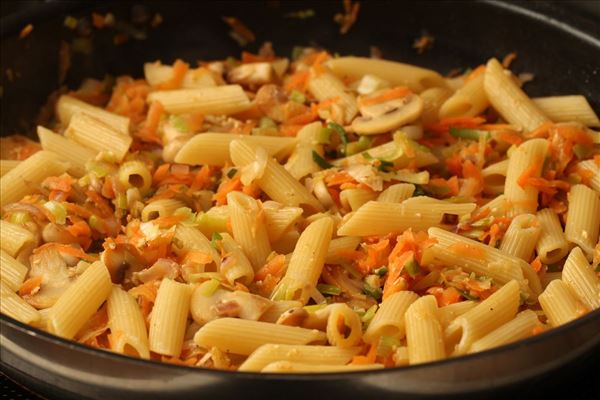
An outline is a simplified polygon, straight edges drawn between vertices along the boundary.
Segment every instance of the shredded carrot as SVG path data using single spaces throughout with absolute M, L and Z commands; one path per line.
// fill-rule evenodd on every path
M 379 95 L 366 97 L 360 97 L 358 101 L 362 106 L 370 106 L 378 104 L 392 100 L 405 97 L 411 94 L 411 91 L 408 87 L 402 86 L 397 87 L 385 90 L 385 92 Z
M 600 168 L 600 154 L 594 156 L 594 161 L 596 165 Z
M 325 70 L 323 66 L 323 62 L 330 58 L 330 55 L 325 51 L 318 53 L 312 65 L 315 71 L 316 75 L 318 75 L 324 72 Z
M 543 159 L 535 159 L 529 166 L 519 177 L 517 180 L 518 185 L 522 188 L 525 188 L 529 183 L 530 179 L 535 177 L 540 174 L 540 172 L 543 166 Z
M 535 336 L 540 334 L 544 332 L 545 330 L 543 326 L 539 325 L 535 327 L 534 327 L 532 331 L 532 335 Z
M 151 104 L 148 112 L 145 124 L 144 124 L 142 129 L 139 131 L 137 136 L 143 141 L 151 143 L 156 143 L 160 145 L 162 144 L 162 139 L 157 135 L 157 131 L 162 117 L 165 111 L 161 103 L 156 101 Z
M 586 145 L 593 145 L 593 140 L 586 130 L 581 127 L 572 125 L 564 125 L 555 127 L 556 133 L 563 137 L 565 139 L 571 142 Z
M 303 124 L 297 124 L 293 125 L 281 125 L 280 128 L 280 132 L 283 136 L 292 137 L 296 136 L 297 134 L 304 126 Z
M 233 191 L 241 191 L 242 187 L 241 178 L 240 176 L 236 176 L 228 181 L 221 183 L 217 191 L 213 196 L 213 200 L 215 200 L 217 205 L 223 205 L 227 204 L 227 194 Z
M 461 298 L 461 295 L 459 291 L 453 287 L 443 288 L 439 286 L 434 286 L 429 288 L 428 288 L 426 292 L 435 296 L 439 307 L 441 307 L 459 302 Z
M 35 290 L 39 288 L 41 286 L 42 282 L 43 279 L 41 275 L 33 277 L 32 277 L 28 279 L 24 282 L 21 285 L 18 290 L 18 293 L 21 297 L 34 294 Z
M 550 130 L 554 125 L 551 121 L 547 121 L 543 123 L 538 127 L 532 131 L 527 134 L 526 137 L 531 138 L 536 138 L 547 137 Z
M 285 269 L 285 255 L 277 255 L 270 260 L 261 268 L 257 271 L 254 277 L 254 281 L 262 281 L 269 275 L 280 277 Z
M 362 356 L 363 355 L 357 355 L 352 358 L 350 365 L 366 365 L 375 363 L 377 354 L 377 349 L 379 341 L 378 339 L 375 343 L 371 344 L 369 349 L 366 355 Z
M 34 28 L 32 24 L 28 24 L 20 31 L 19 35 L 19 39 L 23 39 L 26 37 L 32 32 Z
M 366 253 L 362 259 L 358 260 L 356 264 L 357 269 L 364 275 L 371 273 L 376 268 L 386 264 L 391 250 L 389 239 L 382 239 L 376 243 L 364 245 Z
M 104 28 L 105 24 L 105 17 L 100 14 L 94 12 L 93 14 L 92 12 L 92 24 L 95 28 L 100 29 Z
M 470 81 L 481 75 L 485 72 L 485 65 L 479 65 L 479 66 L 469 73 L 469 74 L 464 80 L 465 84 Z
M 173 73 L 172 77 L 168 80 L 159 84 L 157 87 L 158 90 L 172 90 L 180 88 L 182 84 L 186 74 L 189 69 L 189 65 L 180 59 L 177 59 L 173 65 L 172 73 Z
M 54 248 L 60 253 L 66 254 L 74 257 L 82 259 L 86 261 L 91 262 L 97 261 L 98 257 L 87 254 L 79 248 L 76 248 L 66 244 L 52 242 L 50 243 L 46 243 L 34 250 L 34 254 L 43 250 L 47 248 Z
M 449 251 L 458 255 L 474 258 L 483 259 L 485 258 L 485 251 L 479 248 L 466 243 L 457 242 L 459 243 L 455 243 L 448 247 Z
M 515 145 L 519 145 L 523 142 L 523 138 L 518 134 L 510 131 L 500 131 L 496 136 L 497 139 L 504 142 Z
M 275 60 L 275 56 L 271 55 L 259 55 L 251 53 L 246 51 L 242 51 L 241 58 L 241 62 L 245 64 L 247 63 L 266 62 L 270 62 Z
M 511 52 L 504 57 L 502 61 L 502 66 L 506 69 L 508 69 L 512 63 L 517 57 L 517 53 L 515 52 Z
M 290 76 L 286 81 L 284 86 L 287 93 L 289 93 L 295 90 L 305 93 L 308 85 L 309 75 L 309 71 L 298 71 Z
M 157 218 L 152 221 L 155 224 L 160 228 L 163 229 L 169 228 L 184 220 L 186 216 L 180 215 L 172 215 L 170 216 L 166 216 Z
M 542 264 L 540 259 L 539 256 L 535 258 L 530 264 L 537 274 L 541 269 L 542 268 Z
M 198 264 L 202 264 L 204 265 L 213 262 L 212 256 L 208 253 L 203 251 L 193 250 L 195 251 L 190 251 L 186 254 L 184 258 L 183 263 L 187 263 L 188 262 Z
M 81 236 L 83 237 L 87 237 L 91 235 L 91 230 L 89 226 L 85 221 L 81 220 L 80 220 L 71 225 L 66 228 L 66 231 L 75 237 Z

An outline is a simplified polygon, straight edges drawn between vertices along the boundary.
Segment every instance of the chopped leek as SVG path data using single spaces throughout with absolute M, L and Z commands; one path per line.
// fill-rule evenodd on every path
M 583 144 L 575 144 L 573 147 L 573 151 L 579 161 L 587 158 L 591 155 L 593 151 L 592 146 L 588 146 Z
M 377 355 L 382 357 L 386 357 L 390 355 L 395 349 L 395 348 L 400 346 L 400 341 L 396 338 L 389 336 L 382 335 L 380 338 L 377 349 Z
M 211 244 L 213 248 L 218 249 L 218 247 L 217 242 L 223 240 L 223 237 L 217 232 L 213 232 L 211 240 Z
M 67 213 L 65 206 L 63 204 L 56 201 L 49 201 L 44 204 L 44 208 L 46 208 L 52 214 L 54 218 L 56 223 L 61 225 L 66 223 L 66 219 Z
M 324 295 L 334 295 L 336 296 L 341 294 L 342 290 L 338 287 L 333 285 L 325 284 L 318 284 L 317 286 L 317 290 Z
M 420 267 L 419 265 L 413 257 L 412 259 L 407 262 L 404 267 L 408 274 L 413 278 L 417 275 L 418 275 L 420 271 Z
M 259 122 L 259 123 L 258 127 L 262 129 L 267 128 L 275 128 L 276 130 L 277 126 L 276 123 L 270 118 L 266 117 L 262 117 Z
M 303 104 L 306 102 L 306 98 L 302 93 L 297 90 L 293 89 L 289 96 L 290 100 L 291 100 L 298 103 Z
M 317 311 L 324 309 L 327 305 L 328 304 L 317 304 L 313 305 L 304 306 L 303 309 L 310 313 L 314 313 Z
M 378 304 L 376 304 L 372 306 L 361 316 L 361 322 L 368 325 L 371 321 L 375 315 L 376 312 L 378 308 Z
M 346 147 L 346 155 L 348 156 L 359 153 L 370 148 L 372 144 L 372 139 L 366 136 L 360 136 L 359 140 L 357 141 L 348 143 Z
M 318 144 L 330 144 L 331 135 L 333 131 L 334 130 L 325 127 L 320 129 L 316 140 Z
M 387 274 L 388 270 L 389 269 L 385 266 L 384 266 L 374 270 L 373 272 L 380 277 L 386 276 L 384 275 Z
M 477 301 L 481 300 L 479 298 L 479 297 L 471 295 L 469 292 L 465 291 L 458 290 L 460 291 L 461 296 L 468 300 Z
M 421 185 L 415 185 L 415 189 L 413 193 L 413 197 L 424 196 L 428 195 Z
M 312 157 L 314 162 L 322 168 L 324 169 L 328 169 L 333 167 L 333 165 L 329 163 L 323 158 L 315 151 L 313 149 L 312 153 Z
M 230 180 L 231 179 L 236 175 L 237 171 L 237 169 L 236 168 L 232 168 L 227 172 L 227 176 Z
M 24 224 L 32 220 L 29 214 L 29 213 L 23 211 L 19 211 L 19 212 L 12 213 L 10 217 L 10 222 L 16 224 Z
M 472 140 L 479 140 L 482 135 L 485 135 L 486 139 L 490 139 L 490 135 L 488 132 L 472 129 L 450 127 L 450 135 L 454 137 L 463 139 Z
M 170 115 L 169 120 L 169 124 L 178 131 L 184 133 L 188 133 L 189 131 L 189 127 L 187 121 L 182 117 L 178 115 Z
M 327 127 L 331 129 L 336 133 L 338 134 L 342 143 L 342 149 L 341 151 L 342 155 L 346 155 L 346 147 L 349 141 L 348 138 L 347 134 L 345 130 L 342 126 L 338 124 L 333 122 L 328 122 Z
M 380 300 L 382 296 L 382 293 L 381 289 L 372 287 L 367 284 L 364 284 L 363 289 L 363 293 L 372 298 L 376 300 Z
M 220 285 L 220 281 L 214 278 L 211 279 L 202 283 L 198 288 L 199 292 L 204 296 L 208 297 L 212 296 L 219 287 Z

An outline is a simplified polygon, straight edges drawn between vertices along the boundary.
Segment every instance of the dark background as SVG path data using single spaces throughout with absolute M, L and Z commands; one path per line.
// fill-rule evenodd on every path
M 600 351 L 588 354 L 576 366 L 556 371 L 548 375 L 537 378 L 529 383 L 518 393 L 517 398 L 531 400 L 558 396 L 576 400 L 588 400 L 600 398 Z M 17 399 L 28 399 L 37 400 L 41 398 L 7 379 L 4 375 L 0 374 L 0 400 Z M 572 13 L 598 20 L 600 19 L 600 1 L 596 0 L 588 1 L 567 1 L 562 3 L 567 4 Z M 5 16 L 28 9 L 34 8 L 45 1 L 9 1 L 5 0 L 0 2 L 1 16 Z M 504 398 L 515 397 L 515 393 L 497 393 L 497 398 Z M 301 3 L 297 6 L 301 9 Z

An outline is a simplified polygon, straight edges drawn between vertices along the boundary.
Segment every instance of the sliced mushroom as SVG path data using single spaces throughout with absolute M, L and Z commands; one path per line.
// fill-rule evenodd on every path
M 359 134 L 378 134 L 392 131 L 419 118 L 423 109 L 423 102 L 419 96 L 414 94 L 410 94 L 404 97 L 390 100 L 379 104 L 361 105 L 360 109 L 362 116 L 354 119 L 352 123 L 352 127 L 355 132 Z M 377 96 L 379 92 L 377 92 L 372 95 Z
M 165 278 L 174 279 L 178 277 L 180 273 L 180 265 L 169 259 L 159 258 L 153 265 L 138 272 L 132 272 L 132 280 L 134 284 L 138 284 L 145 283 L 156 280 L 160 280 Z
M 42 279 L 40 290 L 34 293 L 27 301 L 38 309 L 44 309 L 52 306 L 70 285 L 74 281 L 67 262 L 73 260 L 66 260 L 56 248 L 52 246 L 43 246 L 34 252 L 31 258 L 31 267 L 28 278 L 41 277 Z
M 271 301 L 260 296 L 241 291 L 237 291 L 231 292 L 221 288 L 218 289 L 209 296 L 206 296 L 201 288 L 197 288 L 192 295 L 191 304 L 191 313 L 195 322 L 202 325 L 217 318 L 230 317 L 238 317 L 242 319 L 254 320 L 258 320 L 267 309 L 273 305 Z
M 273 82 L 276 77 L 271 63 L 265 62 L 258 62 L 256 63 L 247 63 L 234 68 L 229 72 L 227 78 L 229 82 L 241 84 L 247 86 L 254 87 Z

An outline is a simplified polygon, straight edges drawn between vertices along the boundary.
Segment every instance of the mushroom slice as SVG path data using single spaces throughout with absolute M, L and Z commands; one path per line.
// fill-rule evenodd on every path
M 275 79 L 274 71 L 271 63 L 265 62 L 258 62 L 256 63 L 247 63 L 234 68 L 229 72 L 227 78 L 229 82 L 250 86 L 258 86 L 273 82 Z
M 396 98 L 377 104 L 370 104 L 363 101 L 360 109 L 362 116 L 355 119 L 352 123 L 352 127 L 355 132 L 359 134 L 378 134 L 392 131 L 419 118 L 423 109 L 423 102 L 419 96 L 414 94 L 410 94 L 400 98 Z M 377 92 L 372 96 L 378 96 Z
M 220 287 L 207 297 L 201 286 L 194 291 L 191 301 L 191 313 L 195 322 L 202 325 L 217 318 L 228 317 L 238 317 L 242 319 L 254 320 L 258 320 L 267 309 L 273 305 L 271 301 L 260 296 L 241 291 L 237 291 L 231 292 Z

